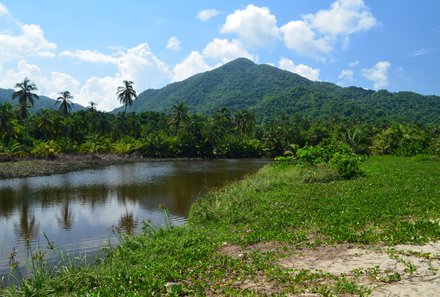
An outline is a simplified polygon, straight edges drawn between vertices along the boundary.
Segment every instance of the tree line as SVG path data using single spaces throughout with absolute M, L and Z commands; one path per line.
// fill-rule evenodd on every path
M 157 112 L 127 113 L 126 110 L 137 97 L 131 81 L 124 81 L 122 86 L 117 89 L 116 96 L 125 107 L 125 111 L 115 114 L 98 111 L 94 102 L 90 101 L 90 106 L 83 110 L 71 114 L 72 97 L 69 91 L 60 92 L 57 102 L 59 110 L 42 110 L 35 114 L 29 114 L 28 109 L 39 97 L 34 93 L 38 88 L 26 78 L 23 82 L 17 84 L 12 98 L 18 102 L 15 107 L 9 103 L 0 105 L 0 157 L 10 158 L 27 156 L 53 158 L 60 154 L 93 154 L 102 153 L 135 154 L 146 157 L 170 158 L 175 157 L 206 158 L 229 157 L 268 157 L 279 156 L 305 147 L 324 146 L 343 147 L 359 154 L 395 154 L 405 156 L 412 156 L 420 154 L 440 154 L 440 126 L 426 126 L 416 123 L 400 123 L 385 121 L 373 123 L 355 119 L 333 119 L 326 121 L 319 121 L 296 115 L 280 114 L 274 119 L 257 124 L 254 113 L 244 110 L 239 110 L 233 113 L 226 108 L 221 108 L 209 116 L 190 112 L 186 103 L 178 103 L 171 106 L 168 112 Z

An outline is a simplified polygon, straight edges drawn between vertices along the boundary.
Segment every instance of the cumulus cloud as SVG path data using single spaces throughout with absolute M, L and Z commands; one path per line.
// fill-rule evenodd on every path
M 287 58 L 283 57 L 282 56 L 279 62 L 279 68 L 285 70 L 295 73 L 311 80 L 315 81 L 319 80 L 319 78 L 320 70 L 311 67 L 303 64 L 296 65 L 293 61 Z
M 185 79 L 195 74 L 203 72 L 211 69 L 206 62 L 204 57 L 197 51 L 192 51 L 183 61 L 175 66 L 173 70 L 173 81 L 180 81 Z
M 37 65 L 29 64 L 24 60 L 20 60 L 17 64 L 17 68 L 8 70 L 4 73 L 1 73 L 0 83 L 0 87 L 5 88 L 13 88 L 16 82 L 21 82 L 26 77 L 30 78 L 37 86 L 39 94 L 43 94 L 52 98 L 56 98 L 59 92 L 66 90 L 70 90 L 72 94 L 78 94 L 80 83 L 74 78 L 66 73 L 56 72 L 52 72 L 47 76 L 45 76 Z
M 0 31 L 0 64 L 13 60 L 23 58 L 27 56 L 36 56 L 45 58 L 49 58 L 54 56 L 57 47 L 55 43 L 49 42 L 45 37 L 43 31 L 40 26 L 32 24 L 31 25 L 25 24 L 20 26 L 20 35 L 11 35 Z
M 214 38 L 211 42 L 207 44 L 202 53 L 197 51 L 193 51 L 181 62 L 176 65 L 173 70 L 173 81 L 181 81 L 193 75 L 218 67 L 235 59 L 242 57 L 250 59 L 256 62 L 258 61 L 258 57 L 253 55 L 246 50 L 239 40 L 233 40 Z
M 365 78 L 373 82 L 373 89 L 378 90 L 378 89 L 382 89 L 388 86 L 389 85 L 388 76 L 388 71 L 391 66 L 391 63 L 387 61 L 380 61 L 371 68 L 367 69 L 362 69 L 362 73 Z
M 343 69 L 338 77 L 341 79 L 343 79 L 349 81 L 353 81 L 354 79 L 354 74 L 353 70 L 349 69 Z
M 223 64 L 240 57 L 244 57 L 252 60 L 256 60 L 256 58 L 246 50 L 238 40 L 229 41 L 228 39 L 222 39 L 216 38 L 206 46 L 202 54 L 207 58 L 213 59 L 222 63 Z
M 120 77 L 116 76 L 96 77 L 95 76 L 86 80 L 86 81 L 82 86 L 77 97 L 79 101 L 82 105 L 87 106 L 90 101 L 97 103 L 97 107 L 101 110 L 110 111 L 121 105 L 116 96 L 117 87 L 121 85 L 122 81 Z M 138 89 L 136 83 L 133 88 Z
M 181 43 L 179 39 L 173 36 L 174 37 L 169 38 L 168 42 L 167 43 L 166 48 L 174 51 L 178 51 L 181 50 Z
M 172 77 L 172 73 L 166 64 L 159 59 L 152 53 L 148 44 L 142 43 L 135 47 L 129 49 L 124 52 L 120 51 L 112 55 L 106 55 L 95 51 L 83 50 L 79 50 L 72 52 L 62 52 L 63 56 L 74 57 L 86 62 L 97 63 L 109 63 L 115 65 L 116 71 L 114 75 L 103 77 L 91 77 L 86 81 L 77 95 L 79 102 L 86 105 L 91 99 L 98 104 L 100 109 L 105 110 L 111 110 L 120 105 L 117 100 L 115 95 L 117 87 L 120 86 L 123 80 L 130 80 L 134 82 L 134 86 L 136 90 L 142 90 L 160 87 L 169 82 Z
M 340 35 L 348 35 L 357 32 L 368 30 L 376 25 L 377 21 L 370 11 L 368 7 L 364 4 L 363 0 L 338 0 L 331 4 L 330 9 L 318 11 L 316 14 L 308 14 L 303 17 L 310 23 L 311 27 L 317 30 L 321 33 L 328 34 L 335 36 Z
M 376 25 L 377 21 L 363 1 L 364 0 L 335 0 L 327 10 L 321 10 L 314 14 L 303 15 L 302 20 L 293 20 L 284 25 L 280 29 L 283 40 L 287 48 L 294 50 L 299 54 L 315 57 L 319 57 L 330 52 L 337 43 L 342 43 L 343 48 L 347 47 L 349 43 L 349 36 L 354 33 L 368 30 Z
M 239 37 L 242 41 L 251 46 L 262 47 L 272 44 L 279 36 L 279 30 L 276 24 L 276 18 L 267 7 L 257 7 L 251 4 L 242 10 L 237 10 L 233 13 L 227 16 L 226 21 L 221 30 L 222 33 L 230 33 Z
M 207 21 L 212 18 L 216 16 L 221 12 L 215 9 L 205 9 L 198 12 L 197 18 L 202 21 Z
M 316 34 L 306 22 L 302 21 L 292 21 L 279 28 L 283 36 L 284 42 L 287 48 L 294 50 L 301 55 L 314 56 L 321 54 L 330 52 L 332 48 L 331 41 L 327 38 L 318 38 Z

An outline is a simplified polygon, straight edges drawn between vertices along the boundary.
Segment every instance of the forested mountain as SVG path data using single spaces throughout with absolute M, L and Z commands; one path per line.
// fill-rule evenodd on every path
M 128 112 L 158 111 L 167 112 L 173 104 L 182 102 L 187 104 L 191 112 L 207 114 L 212 114 L 217 110 L 225 107 L 232 111 L 246 109 L 255 112 L 257 121 L 263 121 L 272 119 L 280 114 L 296 114 L 314 119 L 326 120 L 332 118 L 361 118 L 367 121 L 385 120 L 412 121 L 428 124 L 440 124 L 440 96 L 425 96 L 410 92 L 391 93 L 385 90 L 375 91 L 354 87 L 343 88 L 331 83 L 311 81 L 296 74 L 268 65 L 258 65 L 245 58 L 239 58 L 214 70 L 195 75 L 183 81 L 170 84 L 159 90 L 149 89 L 139 94 L 138 99 L 134 101 L 132 106 L 127 109 Z M 124 108 L 118 108 L 113 112 L 121 112 Z
M 58 110 L 59 106 L 55 104 L 56 100 L 49 98 L 45 96 L 39 95 L 39 100 L 35 100 L 35 102 L 34 106 L 30 109 L 30 113 L 32 114 L 40 110 L 47 109 L 51 109 Z M 17 100 L 12 100 L 12 95 L 15 91 L 11 89 L 1 89 L 0 87 L 0 104 L 9 102 L 13 105 L 17 105 L 18 104 Z M 85 108 L 83 106 L 74 103 L 72 106 L 72 113 Z

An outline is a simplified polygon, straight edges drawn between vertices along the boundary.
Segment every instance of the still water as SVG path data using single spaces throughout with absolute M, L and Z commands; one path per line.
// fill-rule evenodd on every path
M 116 237 L 112 231 L 115 227 L 129 232 L 138 230 L 147 219 L 156 226 L 165 225 L 165 219 L 159 205 L 165 205 L 171 215 L 171 219 L 174 224 L 184 223 L 192 202 L 209 190 L 223 185 L 229 181 L 238 179 L 249 173 L 254 172 L 268 162 L 264 160 L 242 160 L 214 160 L 146 162 L 121 164 L 100 168 L 42 177 L 0 180 L 0 278 L 9 271 L 8 259 L 13 249 L 17 250 L 17 260 L 21 263 L 26 263 L 26 255 L 33 251 L 46 248 L 47 242 L 42 232 L 62 250 L 71 254 L 88 253 L 93 254 L 109 241 L 115 243 Z

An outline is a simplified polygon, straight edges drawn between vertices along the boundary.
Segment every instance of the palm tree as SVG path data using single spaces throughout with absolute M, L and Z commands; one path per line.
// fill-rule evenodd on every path
M 24 81 L 20 83 L 16 83 L 15 89 L 19 89 L 13 93 L 12 98 L 14 99 L 18 99 L 18 109 L 20 116 L 23 120 L 27 119 L 29 115 L 28 109 L 29 105 L 32 107 L 34 103 L 34 99 L 39 99 L 39 96 L 32 92 L 38 90 L 35 84 L 30 82 L 30 81 L 26 76 Z
M 124 80 L 123 82 L 123 86 L 118 87 L 117 92 L 117 96 L 120 102 L 125 105 L 124 115 L 126 112 L 127 107 L 132 105 L 133 102 L 137 97 L 136 91 L 133 88 L 133 82 Z
M 90 103 L 89 110 L 93 112 L 97 111 L 96 107 L 97 105 L 98 104 L 92 101 L 91 102 L 90 100 L 89 105 Z
M 189 109 L 186 103 L 181 102 L 174 104 L 171 108 L 171 121 L 173 125 L 175 128 L 176 132 L 178 131 L 182 123 L 187 122 L 189 118 Z
M 59 111 L 61 111 L 63 115 L 63 116 L 67 116 L 71 111 L 72 106 L 73 102 L 68 99 L 72 99 L 73 97 L 70 93 L 69 91 L 64 91 L 59 93 L 61 96 L 58 97 L 57 100 L 56 104 L 60 104 Z
M 235 130 L 241 134 L 241 135 L 250 133 L 253 131 L 255 124 L 255 116 L 253 113 L 246 110 L 240 110 L 235 113 L 233 120 L 235 126 Z

